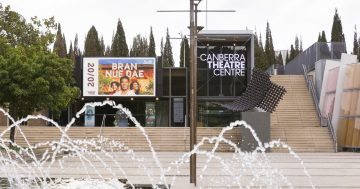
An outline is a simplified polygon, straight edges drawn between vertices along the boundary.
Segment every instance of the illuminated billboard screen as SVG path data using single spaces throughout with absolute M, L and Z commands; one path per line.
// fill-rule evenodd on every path
M 91 57 L 83 59 L 83 96 L 132 96 L 155 96 L 155 58 L 132 58 L 128 57 L 124 58 L 117 58 Z

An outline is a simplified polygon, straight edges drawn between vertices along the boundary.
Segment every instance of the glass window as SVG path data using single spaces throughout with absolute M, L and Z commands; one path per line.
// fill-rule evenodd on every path
M 214 76 L 212 71 L 210 71 L 209 74 L 209 82 L 208 80 L 209 88 L 209 96 L 219 96 L 221 94 L 220 87 L 220 77 Z
M 197 80 L 197 95 L 200 96 L 207 96 L 208 83 L 207 82 L 208 71 L 203 69 L 199 70 L 198 69 Z
M 165 96 L 169 96 L 169 69 L 163 69 L 163 87 L 162 85 L 163 91 L 163 95 Z
M 155 105 L 156 111 L 155 110 L 156 118 L 156 126 L 159 127 L 168 127 L 169 125 L 169 107 L 169 103 L 168 99 L 161 99 L 157 101 L 156 101 Z
M 244 92 L 245 92 L 247 84 L 246 81 L 247 81 L 246 77 L 242 77 L 238 76 L 239 77 L 235 77 L 235 96 L 239 96 Z
M 230 122 L 241 119 L 241 114 L 238 112 L 233 112 L 229 110 L 223 108 L 213 102 L 209 101 L 200 101 L 198 104 L 198 126 L 201 127 L 223 127 L 228 126 Z
M 171 72 L 171 84 L 172 96 L 186 96 L 186 70 L 184 69 L 172 69 Z

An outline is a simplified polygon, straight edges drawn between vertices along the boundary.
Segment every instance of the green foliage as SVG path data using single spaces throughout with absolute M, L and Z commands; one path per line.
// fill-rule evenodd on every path
M 282 53 L 280 52 L 276 59 L 276 66 L 278 67 L 283 65 L 283 60 Z
M 148 44 L 147 39 L 146 37 L 142 37 L 139 33 L 135 38 L 134 36 L 132 47 L 130 52 L 130 56 L 133 57 L 147 57 L 149 52 L 149 48 Z
M 48 50 L 49 45 L 54 42 L 54 38 L 55 36 L 54 31 L 56 30 L 56 26 L 55 22 L 54 17 L 49 17 L 51 18 L 39 20 L 36 16 L 31 19 L 31 23 L 27 23 L 25 19 L 18 13 L 10 10 L 10 5 L 4 8 L 0 7 L 1 16 L 0 23 L 0 37 L 4 38 L 12 47 L 19 46 L 19 45 L 24 46 L 32 46 L 37 48 L 36 51 Z
M 295 51 L 293 44 L 292 46 L 291 44 L 289 59 L 289 61 L 292 61 L 297 55 L 296 49 Z
M 22 117 L 32 113 L 35 110 L 50 109 L 57 115 L 71 103 L 79 94 L 79 89 L 75 87 L 72 87 L 73 83 L 72 70 L 72 62 L 68 59 L 60 58 L 54 54 L 50 54 L 43 51 L 33 51 L 32 47 L 23 47 L 21 46 L 14 48 L 7 46 L 6 48 L 6 41 L 2 40 L 0 43 L 1 46 L 5 46 L 5 50 L 0 57 L 0 77 L 2 78 L 0 81 L 0 106 L 7 102 L 10 103 L 10 111 L 13 116 L 18 117 Z
M 181 43 L 180 54 L 180 67 L 188 67 L 189 65 L 190 58 L 189 51 L 189 44 L 188 40 L 185 35 L 184 38 Z M 185 64 L 184 62 L 185 59 Z
M 170 41 L 169 31 L 167 28 L 166 40 L 163 51 L 164 51 L 163 54 L 163 67 L 173 67 L 174 65 L 174 61 L 173 57 L 172 48 Z
M 302 50 L 302 46 L 300 49 L 300 41 L 298 37 L 298 36 L 295 37 L 295 41 L 294 45 L 292 44 L 290 48 L 290 54 L 288 58 L 288 60 L 289 62 L 293 60 L 297 55 L 299 55 Z M 295 45 L 295 49 L 294 47 Z
M 300 42 L 298 37 L 296 34 L 295 41 L 295 49 L 296 55 L 299 54 L 300 50 Z
M 276 63 L 275 50 L 274 52 L 273 41 L 271 31 L 269 24 L 269 22 L 267 22 L 266 32 L 265 47 L 264 52 L 265 50 L 266 59 L 267 63 L 267 67 L 268 67 L 275 64 Z
M 161 38 L 160 49 L 161 53 L 161 57 L 163 57 L 164 53 L 164 47 L 163 38 Z
M 105 57 L 110 57 L 111 55 L 111 51 L 110 46 L 106 46 L 106 48 L 104 54 Z
M 81 52 L 78 45 L 78 34 L 76 34 L 74 42 L 74 54 L 78 56 L 81 56 Z
M 41 21 L 36 18 L 32 18 L 32 23 L 28 23 L 20 17 L 18 13 L 12 12 L 8 6 L 4 13 L 10 18 L 1 19 L 0 52 L 0 106 L 3 106 L 9 102 L 9 110 L 11 115 L 16 118 L 23 117 L 34 112 L 36 110 L 50 109 L 56 116 L 72 102 L 80 94 L 80 90 L 74 86 L 72 61 L 65 58 L 60 58 L 57 54 L 51 53 L 47 46 L 52 42 L 55 35 L 52 32 L 56 26 L 53 18 L 47 19 Z M 14 141 L 15 131 L 15 127 L 10 130 L 10 139 Z
M 317 42 L 327 42 L 326 35 L 325 31 L 324 30 L 320 33 L 319 34 Z
M 111 55 L 115 57 L 128 57 L 129 55 L 129 50 L 126 41 L 125 33 L 121 22 L 120 19 L 118 19 L 117 28 L 115 36 L 113 37 L 113 41 L 111 47 Z
M 84 56 L 89 57 L 96 57 L 103 56 L 103 54 L 101 44 L 98 35 L 98 33 L 95 27 L 93 26 L 92 26 L 89 31 L 88 33 L 85 41 Z
M 324 30 L 322 31 L 321 42 L 327 42 L 326 34 Z
M 100 42 L 102 56 L 104 56 L 105 52 L 105 45 L 104 40 L 102 35 Z
M 259 40 L 256 32 L 255 34 L 254 40 L 255 62 L 255 67 L 261 70 L 265 71 L 268 67 L 266 59 L 266 56 L 263 47 L 261 35 L 260 33 L 260 38 Z
M 152 27 L 150 29 L 149 44 L 148 56 L 151 57 L 156 57 L 156 51 L 155 42 L 153 34 Z
M 345 42 L 345 38 L 342 27 L 342 23 L 340 18 L 338 14 L 338 10 L 336 9 L 335 8 L 335 13 L 333 18 L 333 22 L 331 34 L 331 42 Z
M 65 37 L 62 33 L 61 29 L 61 25 L 59 23 L 58 25 L 58 30 L 56 35 L 55 42 L 53 48 L 53 52 L 59 56 L 59 57 L 63 58 L 67 57 L 67 49 Z
M 359 44 L 357 36 L 356 25 L 355 26 L 354 36 L 353 43 L 353 50 L 352 54 L 357 55 L 359 55 Z
M 286 56 L 285 61 L 286 64 L 290 62 L 288 52 L 286 52 Z

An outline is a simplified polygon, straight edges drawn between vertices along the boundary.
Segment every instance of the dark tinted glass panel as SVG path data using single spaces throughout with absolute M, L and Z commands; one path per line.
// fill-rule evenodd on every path
M 220 77 L 218 77 L 214 76 L 212 72 L 210 70 L 209 75 L 209 82 L 208 80 L 209 88 L 209 96 L 219 96 L 221 94 L 220 87 Z
M 224 76 L 226 77 L 222 77 L 222 94 L 225 96 L 233 96 L 235 95 L 234 91 L 235 87 L 234 89 L 235 82 L 234 81 L 234 77 L 228 76 Z
M 168 99 L 162 99 L 158 101 L 157 100 L 155 104 L 156 108 L 156 113 L 155 111 L 156 117 L 156 126 L 161 127 L 168 127 L 169 125 L 168 120 L 169 122 L 169 103 Z
M 220 107 L 213 102 L 199 102 L 198 105 L 198 127 L 223 127 L 228 126 L 230 122 L 232 122 L 236 120 L 241 120 L 241 116 L 239 112 L 233 112 Z
M 198 58 L 197 61 L 198 65 L 198 69 L 201 68 L 207 68 L 207 66 L 206 62 L 202 62 L 200 59 L 200 56 L 203 54 L 207 54 L 208 50 L 207 51 L 207 47 L 206 45 L 204 46 L 200 46 L 196 47 L 198 48 L 197 54 Z
M 246 77 L 235 77 L 235 96 L 239 96 L 244 92 L 245 92 L 247 84 L 246 83 Z
M 163 69 L 163 87 L 162 85 L 163 91 L 163 95 L 165 96 L 169 96 L 169 69 Z
M 186 70 L 184 69 L 172 69 L 171 72 L 171 84 L 172 96 L 186 96 Z
M 245 91 L 247 79 L 246 80 L 247 74 L 247 63 L 249 62 L 247 53 L 245 43 L 233 42 L 228 42 L 214 41 L 208 42 L 200 42 L 197 44 L 201 47 L 198 50 L 198 74 L 201 76 L 198 76 L 198 90 L 199 96 L 239 96 L 244 91 Z M 204 83 L 208 85 L 208 94 L 205 90 L 199 87 L 205 84 Z M 202 70 L 208 70 L 208 73 L 206 73 Z M 202 74 L 207 74 L 207 79 L 206 77 Z
M 197 78 L 198 77 L 197 83 L 198 91 L 197 89 L 198 96 L 207 96 L 207 89 L 208 85 L 207 80 L 207 74 L 208 76 L 207 72 L 209 71 L 205 70 L 198 70 Z

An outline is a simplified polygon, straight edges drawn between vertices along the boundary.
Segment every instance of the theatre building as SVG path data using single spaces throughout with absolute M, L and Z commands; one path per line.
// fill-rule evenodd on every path
M 107 100 L 112 100 L 128 108 L 140 123 L 145 126 L 166 127 L 184 127 L 187 123 L 186 119 L 189 111 L 189 69 L 185 67 L 163 67 L 161 57 L 149 58 L 113 57 L 109 58 L 99 57 L 83 57 L 82 62 L 82 82 L 82 103 Z M 243 93 L 251 76 L 251 70 L 254 66 L 253 33 L 247 30 L 237 31 L 202 31 L 198 33 L 197 52 L 197 79 L 198 111 L 198 126 L 209 127 L 222 127 L 226 123 L 239 119 L 241 114 L 222 108 L 215 103 L 232 101 Z M 91 114 L 86 114 L 78 120 L 77 125 L 94 126 L 116 126 L 115 119 L 117 110 L 107 106 L 93 108 L 89 107 Z M 134 125 L 130 122 L 126 126 Z

